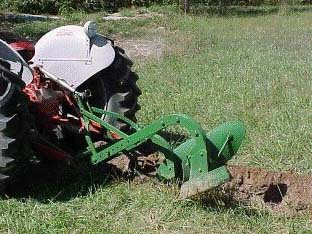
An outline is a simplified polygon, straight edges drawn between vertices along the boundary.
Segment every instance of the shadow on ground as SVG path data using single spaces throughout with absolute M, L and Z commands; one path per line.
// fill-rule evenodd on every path
M 110 164 L 103 164 L 96 166 L 92 166 L 87 163 L 76 167 L 67 166 L 53 162 L 51 163 L 46 163 L 32 164 L 24 171 L 23 175 L 18 177 L 19 179 L 8 185 L 6 196 L 8 198 L 14 198 L 19 199 L 22 201 L 29 198 L 34 199 L 42 203 L 48 203 L 52 201 L 60 201 L 65 202 L 78 196 L 84 196 L 94 192 L 98 186 L 107 186 L 117 180 L 125 180 L 126 178 L 118 168 Z
M 217 188 L 196 196 L 193 200 L 203 208 L 211 211 L 215 211 L 229 209 L 238 209 L 249 216 L 253 216 L 259 214 L 259 209 L 253 209 L 253 207 L 262 206 L 260 210 L 264 210 L 276 213 L 281 213 L 292 216 L 302 212 L 312 212 L 312 200 L 311 196 L 312 192 L 312 181 L 310 175 L 301 175 L 291 172 L 277 172 L 266 170 L 262 168 L 252 168 L 243 166 L 227 165 L 232 178 L 230 181 Z M 91 166 L 87 160 L 81 161 L 76 166 L 68 166 L 54 162 L 33 164 L 28 167 L 23 176 L 17 178 L 21 178 L 8 188 L 7 199 L 12 197 L 21 201 L 30 198 L 42 203 L 49 203 L 53 201 L 65 202 L 78 196 L 86 196 L 95 192 L 98 187 L 109 186 L 113 183 L 129 180 L 129 171 L 125 169 L 134 160 L 129 160 L 126 155 L 116 158 L 115 162 L 104 163 L 96 166 Z M 147 144 L 139 150 L 142 152 L 138 154 L 138 161 L 142 158 L 148 159 L 149 163 L 144 172 L 130 177 L 140 183 L 150 180 L 155 174 L 156 165 L 159 159 L 154 153 L 158 150 L 151 144 Z M 159 134 L 174 142 L 178 142 L 188 137 L 182 134 L 178 134 L 165 131 Z M 142 179 L 137 179 L 142 175 L 146 176 Z M 211 146 L 206 147 L 211 150 Z

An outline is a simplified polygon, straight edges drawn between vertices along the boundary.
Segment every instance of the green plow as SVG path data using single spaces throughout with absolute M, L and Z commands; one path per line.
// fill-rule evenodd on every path
M 124 153 L 130 152 L 139 146 L 149 141 L 156 145 L 159 151 L 164 154 L 165 158 L 157 169 L 156 174 L 159 179 L 163 181 L 178 181 L 182 183 L 181 188 L 180 197 L 184 199 L 218 186 L 230 180 L 230 174 L 226 167 L 226 163 L 236 154 L 240 146 L 245 135 L 245 130 L 243 124 L 239 121 L 228 122 L 221 125 L 210 132 L 206 133 L 196 121 L 187 115 L 181 114 L 173 114 L 162 117 L 145 127 L 140 127 L 132 121 L 117 113 L 109 112 L 90 106 L 82 94 L 76 92 L 75 97 L 79 106 L 85 126 L 86 131 L 85 138 L 88 145 L 87 149 L 82 155 L 90 155 L 92 164 L 97 164 L 101 162 L 108 161 L 117 156 Z M 91 121 L 98 123 L 102 128 L 107 130 L 107 138 L 112 133 L 117 134 L 119 139 L 114 139 L 109 145 L 99 146 L 92 141 L 91 133 L 87 130 Z M 164 137 L 157 134 L 165 129 L 172 126 L 176 126 L 183 127 L 191 137 L 174 148 Z M 104 114 L 120 120 L 131 126 L 134 132 L 128 135 L 103 120 Z

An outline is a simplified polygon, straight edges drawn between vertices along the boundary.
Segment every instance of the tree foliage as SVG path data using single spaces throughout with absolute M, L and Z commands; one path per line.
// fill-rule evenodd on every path
M 19 12 L 37 14 L 42 13 L 46 13 L 55 14 L 61 11 L 77 10 L 90 11 L 103 10 L 111 11 L 115 11 L 122 7 L 137 6 L 147 6 L 153 3 L 157 3 L 162 4 L 175 2 L 171 0 L 1 0 L 0 5 L 3 9 L 13 9 Z
M 201 4 L 207 6 L 214 6 L 225 7 L 229 5 L 243 5 L 247 6 L 268 5 L 274 5 L 286 3 L 293 3 L 294 1 L 297 3 L 311 3 L 312 0 L 0 0 L 0 8 L 7 9 L 11 9 L 15 10 L 19 12 L 37 14 L 45 13 L 54 14 L 61 13 L 65 13 L 76 10 L 80 10 L 88 12 L 99 10 L 105 10 L 111 12 L 117 11 L 120 7 L 141 6 L 147 6 L 151 4 L 178 4 L 187 12 L 190 6 L 194 4 Z

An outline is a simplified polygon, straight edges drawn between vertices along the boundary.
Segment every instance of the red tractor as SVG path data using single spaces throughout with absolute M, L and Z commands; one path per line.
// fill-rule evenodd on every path
M 36 67 L 30 69 L 26 61 L 33 64 L 32 58 L 43 65 L 39 66 L 59 74 L 67 70 L 67 74 L 60 76 L 71 82 L 71 86 L 80 90 L 87 89 L 93 95 L 89 99 L 90 104 L 101 109 L 119 113 L 130 119 L 135 120 L 135 114 L 139 108 L 137 101 L 138 97 L 141 93 L 136 84 L 138 77 L 135 73 L 131 71 L 132 62 L 121 48 L 115 46 L 112 41 L 98 34 L 93 36 L 91 40 L 85 32 L 85 28 L 77 26 L 64 26 L 50 32 L 36 43 L 36 55 L 34 44 L 11 33 L 1 34 L 7 43 L 0 40 L 0 68 L 9 70 L 12 76 L 21 77 L 22 86 L 15 85 L 6 79 L 7 74 L 0 72 L 0 109 L 1 141 L 0 170 L 0 181 L 8 181 L 9 177 L 15 171 L 15 167 L 30 156 L 20 155 L 30 151 L 23 148 L 31 145 L 32 150 L 36 151 L 36 156 L 60 160 L 67 160 L 71 158 L 70 154 L 77 154 L 86 144 L 82 142 L 82 123 L 76 115 L 77 108 L 70 92 L 59 86 L 49 79 Z M 102 116 L 104 120 L 124 131 L 129 131 L 129 127 L 112 117 Z M 29 142 L 29 131 L 40 132 L 40 140 Z M 96 123 L 92 123 L 91 128 L 95 135 L 100 134 L 101 130 Z M 89 64 L 83 60 L 97 60 L 97 63 Z M 58 72 L 49 67 L 57 63 Z M 64 145 L 68 148 L 67 152 L 60 150 Z M 45 60 L 48 56 L 48 60 L 53 60 L 53 64 Z M 87 48 L 93 45 L 91 50 Z M 72 66 L 73 60 L 76 65 Z

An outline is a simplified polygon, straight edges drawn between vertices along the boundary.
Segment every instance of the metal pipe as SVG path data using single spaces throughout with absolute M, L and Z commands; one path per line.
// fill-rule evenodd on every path
M 49 72 L 43 68 L 41 67 L 38 68 L 44 73 L 45 77 L 46 76 L 53 81 L 65 88 L 71 92 L 80 96 L 81 97 L 85 97 L 85 95 L 84 94 L 77 91 L 73 88 L 64 80 Z

